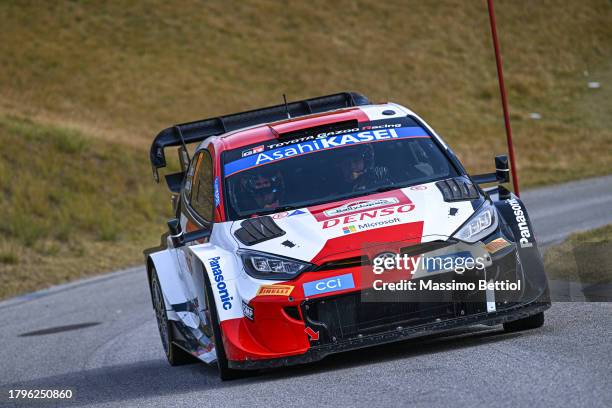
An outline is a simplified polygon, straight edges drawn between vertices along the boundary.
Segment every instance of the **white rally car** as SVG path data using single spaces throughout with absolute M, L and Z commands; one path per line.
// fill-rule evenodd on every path
M 178 146 L 181 172 L 166 175 L 175 213 L 159 247 L 145 251 L 148 277 L 162 344 L 172 366 L 197 359 L 218 365 L 221 378 L 232 378 L 246 370 L 316 361 L 331 353 L 391 342 L 461 326 L 480 324 L 503 324 L 508 331 L 542 326 L 544 310 L 550 306 L 547 280 L 527 212 L 520 199 L 500 185 L 483 191 L 479 184 L 508 182 L 508 165 L 504 155 L 496 157 L 496 172 L 470 177 L 448 145 L 415 113 L 395 103 L 371 104 L 362 94 L 343 93 L 178 125 L 162 131 L 153 141 L 150 158 L 157 181 L 159 168 L 166 166 L 165 148 Z M 389 274 L 375 270 L 386 260 L 405 259 L 454 260 L 455 265 L 416 263 L 405 269 L 389 266 Z M 477 260 L 458 271 L 457 260 Z M 186 146 L 197 142 L 193 155 L 188 154 Z

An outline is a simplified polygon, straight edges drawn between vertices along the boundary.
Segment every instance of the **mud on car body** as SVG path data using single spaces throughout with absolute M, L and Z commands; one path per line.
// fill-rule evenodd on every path
M 179 125 L 163 130 L 152 143 L 151 157 L 155 178 L 159 181 L 158 170 L 166 165 L 165 148 L 178 146 L 181 172 L 165 176 L 173 196 L 174 216 L 160 246 L 145 251 L 148 276 L 162 343 L 170 364 L 181 364 L 195 359 L 218 365 L 222 379 L 235 377 L 245 370 L 316 361 L 331 353 L 375 345 L 474 324 L 503 324 L 508 331 L 537 327 L 543 323 L 543 311 L 550 306 L 547 282 L 527 212 L 520 199 L 500 185 L 484 191 L 479 184 L 508 182 L 507 159 L 497 156 L 495 173 L 470 176 L 444 141 L 415 113 L 394 103 L 372 104 L 358 93 L 343 93 Z M 382 294 L 373 289 L 371 271 L 374 258 L 401 254 L 409 256 L 466 254 L 485 258 L 484 267 L 457 277 L 456 271 L 419 269 L 411 272 L 411 279 L 433 279 L 439 282 L 481 279 L 521 282 L 521 292 L 487 291 L 447 291 L 434 298 L 413 292 Z M 198 143 L 192 156 L 185 145 Z

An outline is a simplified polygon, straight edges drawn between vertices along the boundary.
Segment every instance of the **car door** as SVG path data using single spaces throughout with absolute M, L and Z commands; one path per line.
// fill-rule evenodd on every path
M 195 154 L 187 174 L 181 197 L 181 225 L 186 232 L 202 229 L 212 229 L 214 217 L 214 169 L 213 160 L 208 150 L 204 149 Z M 177 253 L 178 261 L 182 271 L 182 278 L 189 289 L 190 297 L 194 300 L 202 322 L 206 325 L 204 310 L 205 310 L 205 303 L 204 277 L 197 265 L 198 260 L 189 249 L 190 246 L 208 242 L 208 238 L 192 242 L 178 249 Z

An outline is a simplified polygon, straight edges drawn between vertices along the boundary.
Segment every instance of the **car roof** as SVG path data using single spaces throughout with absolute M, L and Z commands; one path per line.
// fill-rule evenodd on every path
M 201 143 L 197 150 L 205 148 L 212 143 L 217 153 L 250 145 L 276 139 L 281 134 L 324 125 L 351 120 L 356 120 L 361 123 L 370 121 L 412 115 L 416 116 L 413 112 L 400 105 L 392 103 L 374 104 L 341 109 L 283 120 L 236 130 L 208 138 Z

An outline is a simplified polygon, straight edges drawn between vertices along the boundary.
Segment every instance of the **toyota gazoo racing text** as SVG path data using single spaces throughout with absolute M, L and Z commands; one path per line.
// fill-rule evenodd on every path
M 418 115 L 395 103 L 371 104 L 365 96 L 348 92 L 173 126 L 159 133 L 150 150 L 155 179 L 166 164 L 165 148 L 177 146 L 182 171 L 164 176 L 173 195 L 174 218 L 170 220 L 160 246 L 145 251 L 148 278 L 163 347 L 172 366 L 196 359 L 217 364 L 222 379 L 232 378 L 248 370 L 317 361 L 332 353 L 366 347 L 475 324 L 502 325 L 509 331 L 540 327 L 544 321 L 543 311 L 550 306 L 547 280 L 526 208 L 519 198 L 501 185 L 509 180 L 506 156 L 497 156 L 493 173 L 470 176 L 444 141 Z M 194 153 L 190 155 L 185 146 L 195 144 Z M 480 184 L 495 184 L 484 190 Z

